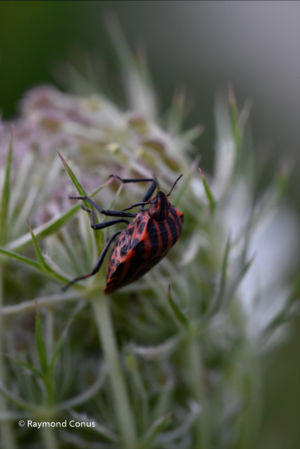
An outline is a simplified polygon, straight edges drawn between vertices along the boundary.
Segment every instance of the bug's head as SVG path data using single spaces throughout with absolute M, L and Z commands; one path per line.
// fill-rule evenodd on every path
M 182 174 L 178 176 L 178 177 L 173 184 L 169 192 L 166 195 L 164 192 L 160 191 L 152 198 L 150 202 L 151 206 L 149 207 L 148 212 L 151 217 L 152 218 L 158 221 L 166 219 L 168 216 L 169 210 L 171 206 L 171 205 L 168 199 L 177 183 L 180 179 L 182 176 Z
M 168 199 L 166 194 L 161 191 L 160 191 L 152 198 L 151 203 L 151 205 L 148 210 L 149 215 L 155 220 L 159 221 L 164 219 L 167 218 L 169 209 L 170 207 L 170 203 Z

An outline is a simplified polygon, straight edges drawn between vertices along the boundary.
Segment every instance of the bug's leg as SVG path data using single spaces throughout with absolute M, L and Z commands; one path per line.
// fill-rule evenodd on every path
M 135 203 L 130 206 L 123 209 L 122 210 L 122 211 L 126 211 L 136 207 L 138 206 L 142 206 L 143 208 L 146 204 L 150 204 L 150 201 L 145 201 L 141 202 Z
M 83 210 L 87 211 L 89 213 L 90 217 L 90 225 L 92 229 L 96 230 L 103 229 L 103 228 L 111 226 L 111 225 L 124 222 L 124 223 L 129 224 L 129 221 L 125 219 L 121 218 L 119 219 L 111 220 L 101 223 L 96 223 L 95 218 L 95 212 L 91 209 L 84 207 L 86 206 L 81 206 Z
M 68 198 L 72 199 L 76 199 L 83 200 L 90 204 L 92 206 L 100 213 L 107 216 L 134 218 L 137 215 L 128 212 L 111 210 L 107 210 L 103 209 L 93 201 L 93 200 L 86 196 L 71 196 Z
M 96 274 L 99 270 L 102 264 L 106 254 L 110 246 L 113 241 L 121 232 L 122 231 L 117 231 L 107 242 L 104 247 L 100 255 L 98 260 L 90 273 L 85 274 L 80 276 L 78 276 L 72 280 L 62 288 L 63 291 L 67 290 L 70 286 L 77 282 L 81 280 L 86 279 Z
M 148 201 L 152 196 L 157 186 L 157 181 L 153 179 L 152 182 L 152 183 L 148 189 L 142 200 L 144 202 Z
M 131 178 L 122 178 L 117 175 L 112 174 L 108 177 L 110 178 L 113 177 L 119 180 L 120 182 L 125 183 L 147 182 L 151 182 L 151 184 L 147 191 L 142 200 L 142 202 L 148 201 L 152 195 L 158 185 L 158 183 L 156 179 L 150 178 L 141 178 L 137 179 Z

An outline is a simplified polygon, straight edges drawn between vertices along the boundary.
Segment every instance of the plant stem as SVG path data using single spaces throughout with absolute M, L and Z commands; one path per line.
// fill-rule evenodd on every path
M 44 444 L 43 447 L 46 449 L 56 449 L 58 448 L 55 436 L 55 429 L 52 428 L 42 427 L 41 430 L 42 439 Z
M 98 325 L 99 334 L 106 362 L 107 362 L 111 385 L 116 415 L 118 422 L 121 434 L 123 440 L 124 448 L 129 449 L 134 449 L 136 445 L 135 425 L 123 376 L 120 364 L 118 351 L 112 322 L 110 313 L 110 309 L 107 297 L 103 295 L 102 297 L 93 298 L 93 305 L 96 321 Z
M 195 435 L 196 439 L 196 447 L 200 449 L 205 449 L 208 447 L 207 440 L 207 430 L 205 420 L 206 412 L 207 414 L 205 403 L 205 397 L 203 381 L 203 368 L 202 363 L 201 348 L 200 343 L 196 336 L 191 336 L 189 343 L 189 348 L 188 352 L 189 360 L 189 365 L 191 372 L 191 379 L 193 392 L 197 401 L 201 408 L 198 418 L 195 423 L 196 429 Z
M 2 434 L 1 441 L 2 445 L 1 447 L 5 448 L 14 449 L 17 447 L 16 442 L 12 428 L 12 424 L 4 420 L 0 422 L 1 436 Z M 3 352 L 4 354 L 3 331 L 3 318 L 0 314 L 0 381 L 4 387 L 6 378 L 5 370 Z M 0 309 L 3 304 L 4 295 L 3 282 L 3 267 L 0 261 Z M 6 410 L 6 401 L 4 397 L 0 394 L 0 411 L 4 413 Z
M 54 332 L 54 319 L 52 309 L 48 309 L 46 313 L 45 330 L 46 330 L 45 334 L 46 352 L 48 355 L 49 359 L 51 359 L 53 355 L 53 348 L 54 342 L 53 344 L 54 338 L 53 336 Z M 45 378 L 45 385 L 47 392 L 47 402 L 52 406 L 54 402 L 55 395 L 55 391 L 54 380 L 52 371 L 48 371 L 47 375 Z

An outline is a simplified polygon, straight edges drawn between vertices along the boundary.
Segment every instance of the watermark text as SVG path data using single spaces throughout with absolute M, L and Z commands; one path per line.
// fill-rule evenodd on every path
M 38 421 L 30 419 L 25 419 L 27 420 L 19 420 L 18 423 L 18 427 L 22 427 L 39 429 L 44 428 L 95 428 L 97 424 L 93 421 L 78 421 L 73 419 L 69 420 L 66 419 L 61 421 Z

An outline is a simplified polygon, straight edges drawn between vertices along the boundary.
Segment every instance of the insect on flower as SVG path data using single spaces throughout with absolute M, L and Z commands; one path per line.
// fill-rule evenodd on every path
M 183 224 L 183 213 L 179 211 L 169 202 L 168 198 L 182 175 L 177 178 L 167 194 L 161 191 L 154 195 L 153 194 L 158 185 L 157 181 L 151 178 L 131 179 L 123 179 L 116 175 L 110 175 L 110 178 L 114 178 L 123 183 L 152 182 L 141 202 L 133 204 L 123 210 L 105 210 L 100 207 L 91 199 L 85 196 L 77 196 L 69 198 L 83 200 L 91 205 L 100 213 L 107 216 L 117 218 L 101 223 L 95 223 L 95 212 L 91 209 L 81 206 L 86 211 L 90 214 L 91 228 L 98 230 L 119 223 L 127 223 L 126 228 L 113 234 L 106 243 L 97 262 L 90 273 L 76 277 L 63 288 L 66 289 L 76 282 L 94 275 L 98 272 L 110 247 L 114 243 L 109 260 L 107 264 L 105 294 L 111 293 L 124 286 L 134 281 L 146 273 L 164 257 L 180 236 Z M 127 211 L 135 207 L 140 207 L 139 212 L 135 214 Z M 132 219 L 131 223 L 128 219 Z

